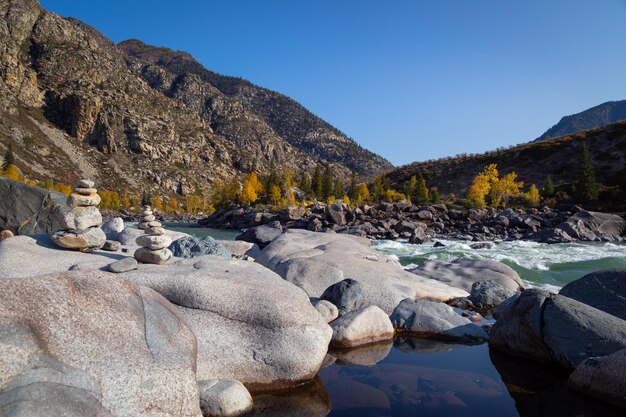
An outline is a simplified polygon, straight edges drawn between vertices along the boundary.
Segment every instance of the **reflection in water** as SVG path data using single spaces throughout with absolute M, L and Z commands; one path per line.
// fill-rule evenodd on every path
M 567 373 L 549 366 L 528 360 L 512 357 L 498 351 L 491 349 L 489 353 L 492 361 L 501 376 L 516 404 L 520 417 L 616 417 L 624 415 L 623 411 L 606 404 L 581 395 L 571 390 L 566 387 Z
M 254 396 L 255 409 L 250 416 L 295 417 L 446 417 L 472 417 L 487 416 L 510 417 L 621 417 L 619 410 L 580 395 L 565 388 L 566 375 L 542 365 L 489 350 L 487 344 L 467 346 L 423 339 L 397 338 L 392 342 L 377 343 L 355 349 L 329 352 L 325 361 L 325 366 L 311 383 L 286 392 Z

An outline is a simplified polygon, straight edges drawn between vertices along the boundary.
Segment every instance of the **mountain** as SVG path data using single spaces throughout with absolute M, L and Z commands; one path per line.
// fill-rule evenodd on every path
M 540 141 L 548 139 L 568 135 L 577 132 L 603 127 L 621 120 L 626 120 L 626 100 L 620 101 L 610 101 L 576 114 L 563 117 L 559 122 L 539 137 L 536 141 Z
M 266 172 L 273 164 L 310 169 L 318 163 L 331 163 L 339 174 L 347 176 L 351 168 L 366 178 L 392 166 L 385 160 L 361 148 L 357 144 L 289 98 L 238 79 L 216 75 L 203 68 L 187 54 L 146 46 L 136 41 L 117 45 L 83 22 L 72 18 L 64 18 L 43 9 L 36 0 L 0 0 L 0 151 L 3 155 L 8 145 L 12 145 L 18 167 L 30 178 L 72 183 L 79 177 L 93 177 L 103 188 L 118 190 L 126 185 L 133 191 L 185 194 L 208 191 L 213 181 L 239 177 L 253 165 Z M 153 63 L 147 51 L 170 60 L 158 59 Z
M 474 177 L 488 164 L 496 163 L 502 175 L 514 170 L 527 187 L 532 183 L 541 188 L 549 175 L 556 184 L 568 185 L 576 182 L 578 173 L 582 144 L 587 143 L 598 181 L 608 186 L 620 186 L 622 190 L 626 190 L 626 121 L 599 128 L 539 142 L 533 142 L 481 154 L 459 156 L 424 162 L 417 162 L 397 168 L 386 174 L 392 186 L 400 190 L 405 182 L 413 175 L 423 174 L 429 187 L 436 187 L 441 194 L 453 193 L 460 197 L 464 197 Z M 621 197 L 621 202 L 615 202 L 624 206 L 625 200 Z

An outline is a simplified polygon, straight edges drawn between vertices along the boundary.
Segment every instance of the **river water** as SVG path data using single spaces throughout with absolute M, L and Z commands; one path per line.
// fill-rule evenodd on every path
M 329 353 L 324 366 L 313 381 L 296 389 L 254 396 L 255 408 L 249 416 L 354 417 L 465 417 L 493 416 L 506 417 L 623 417 L 623 411 L 569 390 L 566 386 L 567 375 L 558 370 L 526 360 L 511 357 L 489 349 L 487 344 L 466 346 L 422 339 L 396 338 L 393 342 L 371 345 L 354 350 Z M 406 268 L 412 268 L 430 259 L 451 261 L 463 257 L 495 259 L 507 264 L 517 271 L 528 287 L 538 287 L 556 291 L 566 284 L 590 272 L 610 268 L 626 268 L 626 245 L 609 243 L 582 243 L 549 245 L 525 241 L 501 242 L 488 249 L 471 249 L 471 242 L 440 240 L 444 247 L 434 247 L 434 243 L 415 245 L 402 241 L 375 241 L 372 246 L 375 250 L 395 258 Z M 239 232 L 192 227 L 180 224 L 168 224 L 168 228 L 187 233 L 200 238 L 208 235 L 218 239 L 233 239 Z

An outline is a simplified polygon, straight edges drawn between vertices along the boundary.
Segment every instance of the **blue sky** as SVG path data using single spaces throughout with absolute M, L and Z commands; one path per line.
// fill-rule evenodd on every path
M 479 152 L 535 139 L 562 117 L 610 100 L 626 99 L 626 0 L 530 0 L 518 1 L 488 0 L 359 0 L 195 0 L 174 2 L 161 0 L 40 0 L 44 7 L 61 15 L 76 17 L 95 27 L 116 42 L 135 37 L 147 43 L 188 51 L 210 70 L 241 77 L 290 96 L 355 139 L 360 144 L 384 156 L 396 165 L 466 152 Z

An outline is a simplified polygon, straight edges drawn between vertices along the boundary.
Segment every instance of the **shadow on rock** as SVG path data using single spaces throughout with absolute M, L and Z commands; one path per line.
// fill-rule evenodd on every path
M 566 384 L 568 373 L 559 368 L 555 368 L 529 360 L 511 356 L 490 348 L 490 359 L 500 374 L 512 398 L 521 417 L 614 417 L 623 416 L 623 411 L 604 403 L 583 396 L 567 388 Z
M 326 390 L 320 378 L 316 376 L 312 381 L 308 383 L 293 389 L 272 393 L 253 395 L 254 409 L 245 417 L 325 417 L 330 413 L 331 407 L 330 399 Z

